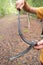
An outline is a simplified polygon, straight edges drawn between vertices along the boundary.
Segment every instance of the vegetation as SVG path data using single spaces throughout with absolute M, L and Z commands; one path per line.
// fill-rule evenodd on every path
M 15 13 L 17 14 L 17 11 L 15 5 L 16 0 L 0 0 L 0 16 L 5 16 L 3 15 Z M 30 5 L 33 6 L 38 7 L 36 6 L 40 7 L 38 6 L 43 6 L 43 0 L 27 0 Z
M 17 13 L 16 11 L 15 4 L 15 0 L 0 0 L 0 16 L 4 16 L 6 14 Z

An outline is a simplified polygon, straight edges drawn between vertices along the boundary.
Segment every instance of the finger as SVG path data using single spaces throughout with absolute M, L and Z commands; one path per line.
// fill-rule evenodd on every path
M 24 5 L 25 4 L 18 1 L 16 3 L 16 8 L 18 9 L 22 9 Z
M 35 49 L 42 49 L 43 47 L 43 45 L 38 45 L 40 46 L 34 46 Z
M 37 43 L 39 45 L 43 45 L 43 40 L 42 40 Z
M 22 9 L 24 5 L 25 4 L 21 4 L 20 9 Z
M 16 3 L 16 8 L 18 9 L 20 5 L 18 1 Z

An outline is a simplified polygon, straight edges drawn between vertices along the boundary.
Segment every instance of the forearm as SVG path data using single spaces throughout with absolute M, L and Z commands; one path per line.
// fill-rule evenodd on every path
M 27 2 L 25 2 L 23 9 L 28 12 L 36 14 L 36 9 L 38 9 L 30 6 L 29 6 Z

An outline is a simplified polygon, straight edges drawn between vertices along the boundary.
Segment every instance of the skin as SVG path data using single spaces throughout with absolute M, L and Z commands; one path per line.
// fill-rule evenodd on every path
M 38 50 L 43 49 L 43 39 L 36 44 L 38 45 L 33 47 L 36 49 L 40 49 Z
M 34 7 L 36 8 L 29 6 L 29 4 L 24 0 L 17 0 L 16 2 L 16 6 L 17 10 L 22 9 L 23 9 L 28 12 L 35 14 L 36 14 L 36 10 L 39 8 Z M 36 44 L 38 45 L 33 47 L 38 50 L 39 49 L 43 49 L 43 39 L 41 40 Z

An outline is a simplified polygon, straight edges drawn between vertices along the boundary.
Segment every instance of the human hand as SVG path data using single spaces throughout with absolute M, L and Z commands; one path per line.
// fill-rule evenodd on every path
M 23 7 L 25 3 L 25 0 L 17 0 L 16 3 L 16 7 L 18 11 L 20 8 L 20 11 Z
M 38 42 L 36 46 L 33 47 L 38 50 L 43 49 L 43 40 L 42 40 Z

